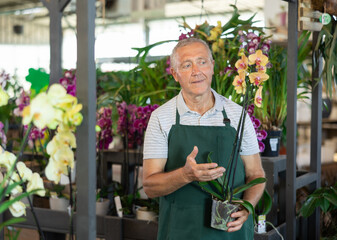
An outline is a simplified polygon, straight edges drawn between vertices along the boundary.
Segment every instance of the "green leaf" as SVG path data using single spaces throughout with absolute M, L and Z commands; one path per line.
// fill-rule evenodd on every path
M 327 192 L 324 196 L 332 205 L 337 206 L 337 193 L 336 193 L 333 191 L 329 192 Z
M 26 80 L 31 83 L 31 89 L 35 91 L 35 94 L 38 94 L 42 89 L 46 89 L 48 87 L 49 83 L 49 74 L 46 73 L 44 69 L 40 68 L 36 70 L 36 69 L 31 68 L 27 71 L 29 71 L 29 75 L 26 76 Z
M 27 192 L 23 193 L 16 197 L 10 200 L 7 200 L 1 203 L 0 208 L 0 214 L 4 212 L 6 210 L 14 203 L 34 193 L 40 190 L 41 189 L 37 189 L 30 192 Z
M 6 226 L 12 225 L 18 223 L 26 221 L 26 219 L 21 217 L 19 218 L 12 218 L 0 224 L 0 231 Z
M 213 152 L 209 152 L 208 156 L 207 157 L 207 161 L 208 163 L 212 163 L 212 161 L 211 156 Z
M 301 215 L 304 217 L 309 217 L 313 213 L 317 206 L 318 202 L 318 198 L 317 198 L 310 196 L 309 196 L 305 202 L 300 210 Z
M 206 187 L 207 186 L 209 186 L 209 183 L 207 182 L 198 182 L 199 185 L 202 189 L 218 199 L 224 201 L 224 198 L 220 195 L 211 189 Z
M 249 212 L 250 213 L 252 214 L 253 218 L 254 219 L 255 219 L 255 215 L 254 206 L 249 202 L 245 200 L 241 199 L 233 198 L 233 203 L 241 205 L 246 208 Z
M 249 188 L 254 186 L 258 184 L 260 184 L 266 182 L 266 178 L 260 177 L 261 178 L 257 178 L 248 183 L 234 189 L 233 194 L 234 195 L 236 195 L 242 192 L 243 192 Z
M 261 215 L 266 215 L 270 212 L 272 205 L 272 199 L 267 190 L 265 189 L 262 196 L 257 205 L 258 205 L 259 210 L 263 209 L 262 210 L 260 214 Z
M 320 208 L 321 208 L 323 212 L 327 212 L 330 206 L 330 202 L 325 198 L 321 198 L 320 201 Z

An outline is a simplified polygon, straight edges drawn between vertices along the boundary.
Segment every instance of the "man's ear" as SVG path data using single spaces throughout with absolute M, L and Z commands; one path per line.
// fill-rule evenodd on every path
M 177 73 L 173 67 L 172 68 L 171 66 L 170 71 L 176 82 L 178 82 L 177 77 Z

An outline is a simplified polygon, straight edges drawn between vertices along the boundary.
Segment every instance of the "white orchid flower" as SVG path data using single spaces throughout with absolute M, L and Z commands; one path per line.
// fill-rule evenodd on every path
M 8 104 L 9 96 L 1 87 L 0 85 L 0 106 L 3 106 Z
M 12 166 L 14 163 L 16 159 L 16 156 L 14 154 L 7 151 L 3 151 L 5 152 L 0 153 L 0 166 L 3 166 L 7 168 L 8 171 Z
M 45 195 L 45 193 L 43 181 L 39 174 L 38 173 L 34 173 L 31 178 L 27 185 L 27 192 L 29 192 L 38 189 L 42 189 L 38 191 L 34 194 L 40 195 L 38 196 L 44 197 Z
M 20 201 L 17 201 L 13 203 L 9 208 L 9 209 L 11 213 L 14 217 L 19 217 L 23 215 L 26 215 L 26 207 L 24 203 Z M 13 199 L 13 197 L 9 198 L 12 199 Z
M 16 165 L 18 171 L 23 181 L 27 181 L 28 179 L 28 182 L 31 178 L 33 173 L 32 173 L 31 169 L 27 168 L 25 164 L 22 162 L 18 162 Z

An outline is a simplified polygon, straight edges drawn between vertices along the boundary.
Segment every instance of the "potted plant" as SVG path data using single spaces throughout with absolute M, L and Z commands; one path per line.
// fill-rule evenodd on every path
M 107 189 L 97 189 L 96 198 L 96 215 L 99 215 L 103 216 L 107 215 L 107 214 L 109 210 L 110 201 L 108 198 L 108 194 Z
M 263 141 L 265 145 L 265 151 L 260 154 L 263 156 L 278 156 L 280 147 L 281 137 L 284 137 L 282 140 L 285 141 L 285 120 L 287 115 L 287 51 L 284 47 L 276 45 L 272 45 L 269 53 L 270 65 L 268 72 L 271 81 L 267 81 L 264 85 L 263 92 L 264 99 L 261 108 L 256 109 L 255 116 L 261 121 L 262 127 L 267 133 L 267 138 Z M 298 88 L 301 89 L 298 94 L 298 99 L 306 98 L 305 94 L 309 92 L 311 88 L 310 85 L 311 81 L 310 78 L 310 74 L 307 67 L 304 62 L 311 50 L 310 44 L 308 41 L 311 33 L 307 31 L 303 31 L 300 36 L 298 42 L 299 46 L 298 51 Z
M 158 216 L 159 212 L 159 203 L 158 198 L 153 198 L 155 199 L 140 199 L 136 201 L 136 205 L 140 206 L 136 208 L 136 218 L 140 220 L 153 221 L 157 221 Z
M 322 187 L 317 189 L 313 193 L 308 195 L 301 208 L 300 209 L 300 215 L 306 218 L 313 214 L 316 208 L 318 207 L 322 210 L 321 219 L 321 236 L 330 239 L 336 239 L 337 235 L 336 233 L 337 225 L 337 183 L 333 186 Z
M 68 194 L 64 193 L 65 187 L 64 185 L 57 184 L 53 184 L 53 185 L 52 189 L 48 190 L 48 192 L 47 196 L 49 196 L 49 199 L 50 209 L 58 211 L 67 211 L 68 209 L 70 196 Z
M 264 84 L 268 79 L 270 77 L 266 73 L 266 67 L 269 61 L 268 58 L 261 49 L 251 52 L 247 58 L 244 47 L 239 52 L 240 59 L 235 64 L 237 69 L 237 73 L 232 84 L 237 94 L 241 95 L 243 99 L 243 106 L 234 143 L 231 154 L 228 160 L 225 174 L 221 177 L 215 180 L 208 182 L 199 182 L 199 185 L 206 191 L 212 195 L 212 212 L 211 227 L 227 231 L 227 223 L 234 220 L 230 217 L 233 212 L 237 211 L 239 207 L 244 207 L 253 215 L 253 219 L 255 219 L 255 213 L 253 205 L 244 199 L 240 199 L 240 196 L 244 191 L 253 186 L 266 182 L 266 178 L 257 178 L 243 185 L 239 186 L 235 186 L 236 167 L 239 160 L 239 157 L 245 124 L 245 120 L 248 112 L 248 106 L 254 101 L 255 106 L 260 107 L 262 103 L 262 91 Z M 207 161 L 212 162 L 211 157 L 211 153 L 209 153 Z
M 333 14 L 337 15 L 336 7 L 332 7 L 333 1 L 329 1 L 331 2 L 331 8 L 330 12 L 331 16 L 331 20 L 329 24 L 323 26 L 318 36 L 317 43 L 314 50 L 319 52 L 318 55 L 315 59 L 313 69 L 317 68 L 319 66 L 320 56 L 324 59 L 323 67 L 321 75 L 320 74 L 319 79 L 322 79 L 325 86 L 328 97 L 332 98 L 332 89 L 336 86 L 337 70 L 337 57 L 336 53 L 337 49 L 337 21 L 332 15 Z M 315 8 L 321 11 L 324 9 L 323 1 L 317 1 Z M 333 3 L 336 5 L 336 2 Z

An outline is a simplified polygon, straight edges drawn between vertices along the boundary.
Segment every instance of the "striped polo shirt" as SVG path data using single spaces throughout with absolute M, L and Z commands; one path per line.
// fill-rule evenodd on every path
M 222 96 L 217 93 L 212 88 L 212 92 L 215 98 L 215 105 L 202 116 L 198 113 L 189 109 L 186 105 L 181 92 L 176 96 L 155 110 L 152 114 L 149 121 L 145 135 L 143 155 L 143 159 L 167 158 L 168 154 L 168 137 L 171 127 L 176 123 L 176 108 L 180 116 L 180 124 L 184 125 L 207 126 L 224 126 L 222 110 L 225 109 L 227 116 L 230 120 L 230 125 L 236 129 L 238 125 L 241 114 L 242 108 L 241 106 Z M 240 155 L 250 155 L 259 153 L 259 149 L 255 129 L 248 115 L 245 122 L 244 136 L 242 142 Z

